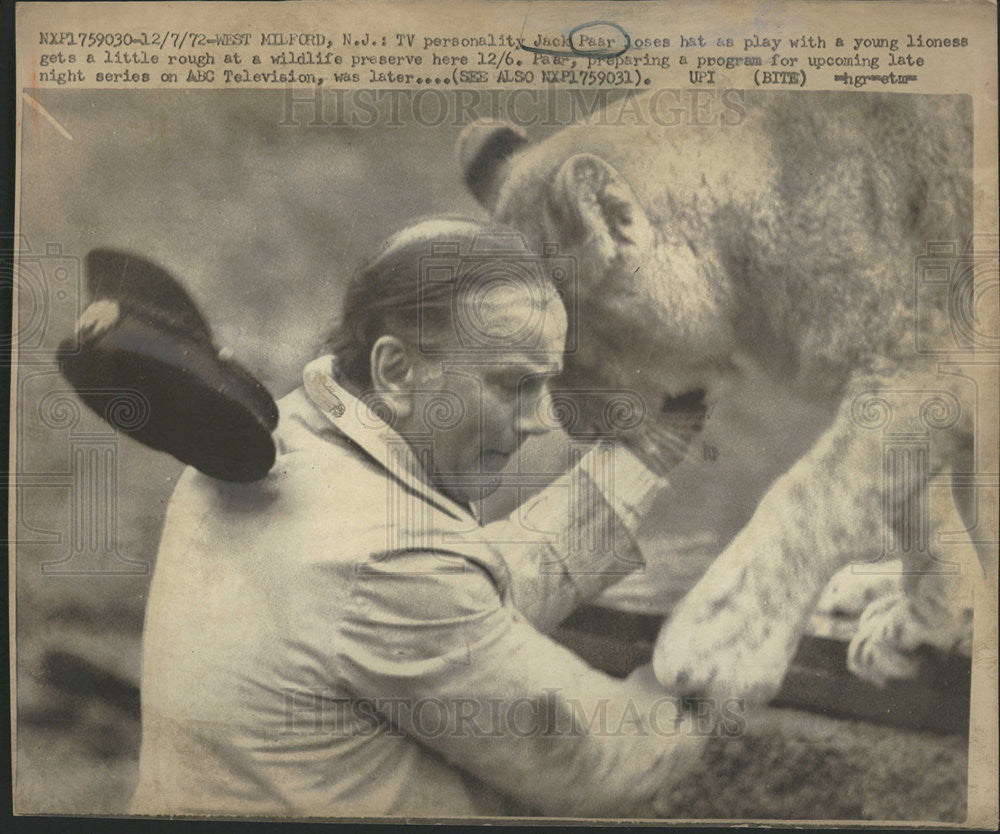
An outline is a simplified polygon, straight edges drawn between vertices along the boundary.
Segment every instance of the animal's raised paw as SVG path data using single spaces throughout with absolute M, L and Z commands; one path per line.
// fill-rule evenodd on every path
M 781 625 L 762 615 L 759 609 L 749 609 L 737 599 L 708 599 L 702 602 L 690 595 L 681 604 L 659 634 L 653 653 L 653 670 L 660 683 L 671 693 L 679 697 L 717 702 L 735 700 L 747 705 L 763 703 L 776 693 L 787 667 L 787 638 Z

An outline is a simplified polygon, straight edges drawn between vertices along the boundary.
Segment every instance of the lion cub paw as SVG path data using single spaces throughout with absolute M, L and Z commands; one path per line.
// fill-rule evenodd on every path
M 658 680 L 670 693 L 683 698 L 722 700 L 735 699 L 749 705 L 764 703 L 778 690 L 786 668 L 788 640 L 780 623 L 763 616 L 760 611 L 741 604 L 739 598 L 706 600 L 704 605 L 689 597 L 678 608 L 658 636 L 653 655 L 653 670 Z
M 902 594 L 894 594 L 877 600 L 869 606 L 862 616 L 857 631 L 848 648 L 847 666 L 850 671 L 864 680 L 881 686 L 891 679 L 902 679 L 914 677 L 919 669 L 913 653 L 917 646 L 926 641 L 928 631 L 919 622 L 912 612 L 909 599 Z
M 863 679 L 882 686 L 887 680 L 911 678 L 917 674 L 919 667 L 914 651 L 923 645 L 936 647 L 945 651 L 971 654 L 972 626 L 972 607 L 954 609 L 935 603 L 924 603 L 900 592 L 875 601 L 862 615 L 857 631 L 848 649 L 848 669 Z

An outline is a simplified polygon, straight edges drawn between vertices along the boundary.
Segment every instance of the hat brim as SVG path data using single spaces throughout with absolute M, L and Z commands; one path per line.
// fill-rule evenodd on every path
M 148 446 L 168 453 L 215 479 L 244 482 L 262 478 L 273 465 L 276 453 L 271 434 L 278 421 L 278 409 L 266 389 L 237 363 L 220 359 L 211 345 L 179 337 L 133 315 L 124 314 L 117 324 L 79 347 L 70 339 L 60 347 L 60 368 L 85 403 L 108 423 Z M 126 420 L 117 419 L 107 403 L 116 394 L 130 396 L 135 403 Z

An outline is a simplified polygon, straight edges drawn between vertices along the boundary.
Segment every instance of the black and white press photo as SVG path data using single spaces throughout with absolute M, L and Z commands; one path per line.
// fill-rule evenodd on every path
M 998 300 L 994 6 L 828 3 L 722 9 L 694 5 L 545 3 L 522 4 L 80 4 L 22 4 L 18 20 L 17 228 L 5 257 L 13 291 L 10 468 L 11 687 L 15 814 L 291 820 L 821 822 L 986 828 L 996 824 L 996 699 Z

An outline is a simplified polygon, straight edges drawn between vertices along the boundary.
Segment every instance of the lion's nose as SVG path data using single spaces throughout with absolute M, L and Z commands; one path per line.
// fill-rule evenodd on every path
M 707 391 L 702 388 L 694 388 L 676 396 L 666 395 L 661 408 L 661 414 L 664 420 L 674 432 L 683 437 L 690 438 L 699 432 L 703 428 L 708 412 L 706 401 Z
M 676 396 L 666 395 L 661 409 L 661 413 L 693 413 L 706 410 L 705 400 L 707 395 L 706 389 L 701 388 L 694 388 Z

